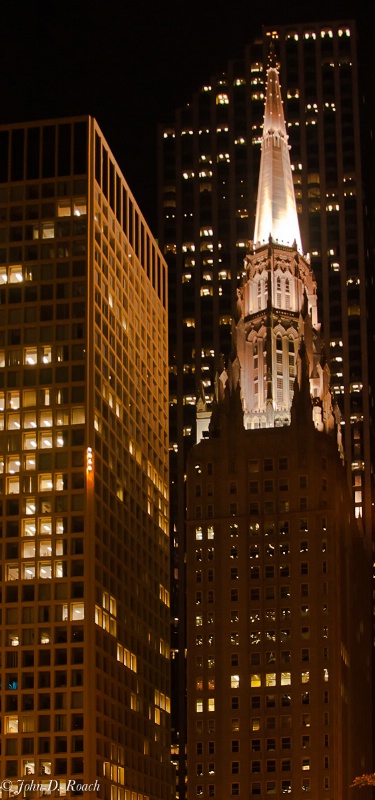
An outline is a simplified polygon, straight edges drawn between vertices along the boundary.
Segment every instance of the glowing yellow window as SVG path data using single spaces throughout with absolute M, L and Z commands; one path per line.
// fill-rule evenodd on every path
M 24 580 L 33 580 L 35 577 L 35 563 L 31 562 L 27 563 L 22 565 L 22 576 Z
M 6 568 L 6 580 L 10 581 L 19 579 L 19 568 L 18 564 L 8 564 Z
M 282 672 L 281 675 L 281 685 L 290 685 L 291 683 L 291 673 L 289 672 Z
M 8 456 L 7 459 L 7 473 L 11 474 L 11 475 L 19 472 L 20 470 L 20 459 L 19 455 L 16 455 L 12 456 Z
M 82 603 L 72 603 L 71 606 L 71 611 L 70 616 L 71 620 L 83 620 L 84 618 L 84 604 Z
M 35 541 L 30 541 L 32 542 L 26 542 L 22 544 L 22 558 L 34 558 L 35 554 Z
M 19 409 L 20 405 L 20 392 L 18 391 L 9 391 L 8 394 L 8 408 L 15 409 L 13 410 Z
M 11 477 L 7 478 L 7 489 L 6 487 L 7 494 L 19 494 L 20 488 L 20 484 L 18 475 L 13 477 Z
M 77 216 L 82 216 L 87 214 L 87 206 L 86 199 L 84 198 L 75 198 L 74 201 L 74 215 Z
M 73 424 L 83 424 L 85 421 L 85 412 L 84 407 L 78 407 L 72 409 L 72 413 L 71 422 Z
M 53 489 L 52 474 L 50 473 L 46 474 L 43 474 L 39 475 L 39 491 L 49 491 Z
M 28 515 L 34 515 L 36 510 L 35 498 L 33 497 L 27 497 L 25 501 L 25 514 Z
M 52 448 L 53 443 L 52 438 L 52 432 L 46 431 L 47 432 L 40 433 L 39 436 L 39 447 L 44 449 L 48 448 Z
M 235 689 L 239 688 L 240 680 L 240 679 L 239 675 L 231 675 L 231 688 Z
M 9 282 L 12 283 L 18 283 L 23 281 L 22 266 L 20 265 L 16 265 L 14 266 L 10 266 L 9 269 Z
M 52 577 L 52 567 L 51 563 L 47 562 L 41 562 L 39 565 L 39 577 L 43 579 L 51 579 Z
M 5 733 L 7 734 L 11 734 L 18 733 L 19 728 L 18 723 L 18 716 L 14 715 L 10 716 L 6 716 L 5 719 Z
M 37 347 L 27 347 L 25 348 L 24 349 L 24 364 L 27 365 L 33 365 L 37 364 Z
M 37 442 L 35 433 L 32 433 L 28 434 L 24 434 L 23 437 L 23 449 L 26 450 L 31 450 L 36 449 L 37 445 Z
M 58 217 L 62 217 L 71 216 L 71 204 L 70 200 L 62 200 L 58 202 L 57 207 L 57 213 Z
M 276 686 L 276 673 L 267 673 L 266 676 L 266 685 L 267 687 L 272 686 Z
M 251 687 L 260 687 L 261 685 L 261 675 L 259 674 L 251 674 Z
M 36 466 L 36 461 L 34 453 L 29 455 L 23 457 L 23 459 L 24 469 L 29 471 L 31 470 L 35 470 Z
M 25 537 L 34 537 L 36 532 L 35 520 L 23 520 L 22 523 L 22 536 Z
M 23 428 L 26 429 L 35 429 L 36 427 L 36 416 L 35 412 L 25 412 L 23 416 Z
M 43 428 L 43 427 L 47 427 L 48 428 L 52 427 L 52 411 L 46 410 L 45 410 L 39 414 L 39 426 Z
M 41 230 L 43 239 L 49 239 L 54 238 L 55 233 L 54 228 L 54 223 L 52 222 L 44 222 L 46 223 L 42 223 Z
M 18 413 L 9 413 L 8 415 L 8 419 L 7 426 L 8 430 L 19 430 L 20 428 L 20 414 Z
M 215 711 L 215 698 L 208 698 L 208 702 L 207 707 L 208 707 L 208 711 L 211 712 Z
M 52 548 L 50 540 L 41 540 L 39 544 L 39 555 L 42 557 L 50 557 L 52 554 Z

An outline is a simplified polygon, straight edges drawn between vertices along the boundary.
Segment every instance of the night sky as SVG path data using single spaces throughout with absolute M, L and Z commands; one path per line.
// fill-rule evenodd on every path
M 184 105 L 195 91 L 214 74 L 224 70 L 229 59 L 243 56 L 245 46 L 261 29 L 262 23 L 312 21 L 326 19 L 356 19 L 359 27 L 362 70 L 365 76 L 373 43 L 362 0 L 318 1 L 311 5 L 302 0 L 255 2 L 240 0 L 105 0 L 35 0 L 26 6 L 17 0 L 2 0 L 0 14 L 0 123 L 87 114 L 95 116 L 152 230 L 156 235 L 157 124 L 173 120 L 175 109 Z M 370 79 L 366 88 L 368 96 L 373 91 Z

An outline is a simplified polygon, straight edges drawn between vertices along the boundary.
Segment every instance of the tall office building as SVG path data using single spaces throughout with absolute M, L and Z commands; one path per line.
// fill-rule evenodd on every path
M 340 424 L 332 406 L 328 370 L 319 331 L 316 285 L 309 261 L 302 256 L 286 131 L 277 70 L 272 63 L 268 70 L 254 245 L 246 260 L 246 273 L 239 293 L 231 358 L 217 381 L 208 437 L 195 446 L 189 454 L 187 473 L 187 773 L 189 798 L 274 796 L 350 798 L 352 780 L 371 765 L 371 551 L 356 518 L 342 457 Z
M 359 117 L 360 117 L 355 23 L 344 22 L 285 25 L 263 29 L 262 36 L 249 45 L 243 57 L 229 63 L 225 72 L 210 79 L 191 97 L 191 102 L 177 112 L 174 120 L 160 128 L 159 151 L 159 236 L 168 265 L 170 294 L 170 375 L 171 515 L 175 540 L 175 567 L 180 589 L 176 588 L 173 669 L 177 669 L 183 687 L 185 663 L 184 586 L 184 479 L 187 453 L 195 441 L 195 405 L 198 386 L 210 404 L 213 398 L 215 374 L 230 351 L 231 322 L 242 265 L 248 251 L 248 240 L 253 239 L 265 90 L 265 66 L 271 35 L 279 64 L 291 154 L 293 179 L 304 252 L 309 252 L 318 288 L 322 333 L 331 369 L 331 383 L 343 415 L 343 430 L 348 476 L 354 490 L 357 517 L 362 515 L 369 540 L 371 536 L 371 486 L 369 396 L 367 357 L 364 230 Z M 184 759 L 184 691 L 179 691 L 180 716 L 172 722 L 181 740 L 181 765 Z
M 16 780 L 27 782 L 32 797 L 51 792 L 61 796 L 73 789 L 88 797 L 94 784 L 96 796 L 110 800 L 141 800 L 170 797 L 169 555 L 167 461 L 167 365 L 166 266 L 135 201 L 95 121 L 91 117 L 14 126 L 0 129 L 0 338 L 2 589 L 1 773 L 3 797 L 20 787 Z

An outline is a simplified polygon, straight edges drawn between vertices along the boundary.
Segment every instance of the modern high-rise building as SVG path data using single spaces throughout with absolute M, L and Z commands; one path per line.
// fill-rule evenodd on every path
M 171 515 L 175 549 L 175 570 L 178 576 L 173 603 L 175 623 L 172 635 L 173 656 L 172 667 L 180 675 L 179 718 L 172 721 L 181 745 L 181 766 L 184 761 L 184 695 L 185 647 L 184 600 L 185 514 L 184 483 L 187 453 L 196 439 L 195 411 L 197 390 L 212 403 L 216 370 L 222 370 L 222 354 L 228 357 L 233 311 L 249 240 L 253 240 L 265 91 L 265 65 L 272 36 L 279 65 L 291 155 L 292 172 L 303 250 L 310 253 L 310 262 L 316 278 L 320 307 L 321 333 L 330 363 L 332 389 L 340 405 L 348 476 L 353 488 L 357 516 L 363 518 L 367 537 L 371 539 L 370 389 L 368 380 L 365 260 L 360 135 L 360 101 L 356 30 L 352 21 L 271 26 L 249 45 L 243 57 L 229 63 L 225 72 L 210 79 L 192 96 L 191 101 L 177 112 L 174 120 L 159 129 L 159 237 L 168 265 L 170 296 L 170 377 Z
M 28 785 L 28 796 L 77 792 L 88 797 L 94 784 L 96 796 L 110 800 L 163 800 L 171 795 L 170 741 L 169 582 L 166 264 L 96 122 L 89 117 L 1 127 L 0 134 L 0 340 L 2 588 L 1 772 L 3 797 Z
M 238 296 L 231 357 L 217 380 L 208 437 L 191 449 L 187 466 L 187 776 L 189 799 L 276 796 L 346 798 L 352 797 L 351 781 L 371 766 L 371 550 L 355 513 L 343 459 L 340 417 L 329 389 L 330 378 L 318 320 L 316 282 L 308 259 L 302 255 L 288 144 L 277 69 L 272 62 L 268 69 L 254 244 L 246 259 L 246 271 Z

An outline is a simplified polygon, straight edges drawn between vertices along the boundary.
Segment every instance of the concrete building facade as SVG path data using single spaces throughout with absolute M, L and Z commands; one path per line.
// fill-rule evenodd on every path
M 171 796 L 170 763 L 169 584 L 166 264 L 98 126 L 91 117 L 2 127 L 0 131 L 0 339 L 2 587 L 2 684 L 1 777 L 14 786 L 21 780 L 31 782 L 31 795 L 64 794 L 77 784 L 77 792 L 86 796 L 95 782 L 97 796 L 111 800 L 141 800 Z

